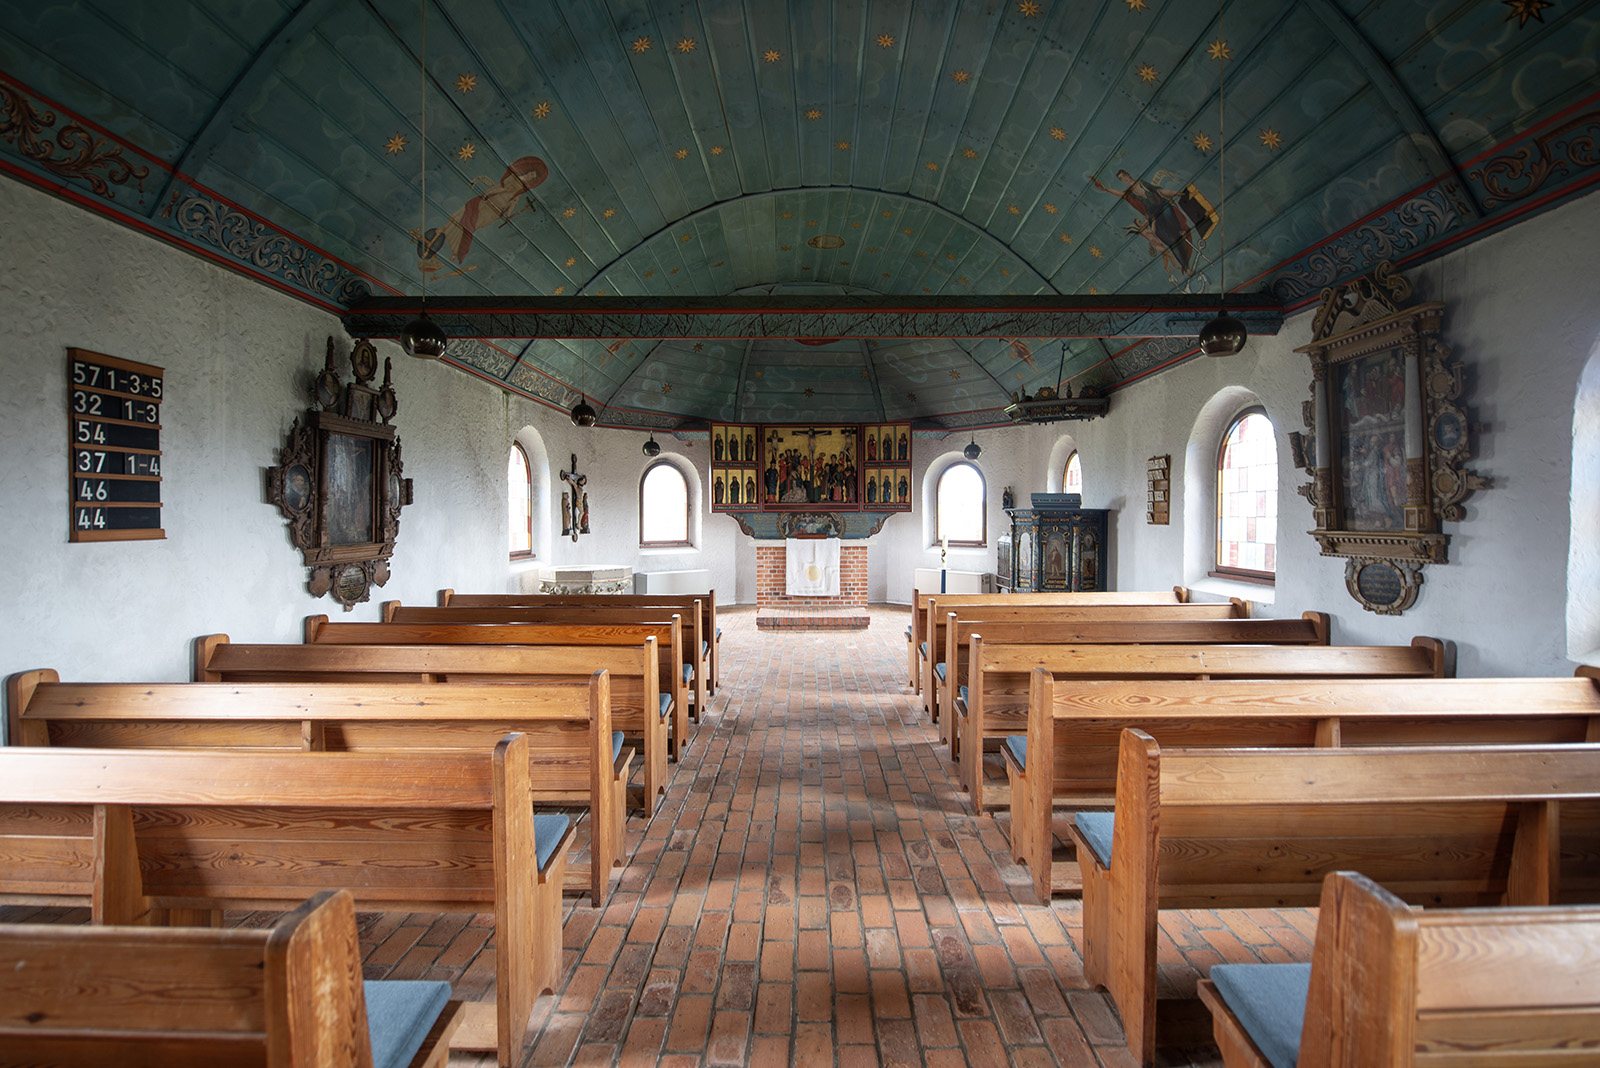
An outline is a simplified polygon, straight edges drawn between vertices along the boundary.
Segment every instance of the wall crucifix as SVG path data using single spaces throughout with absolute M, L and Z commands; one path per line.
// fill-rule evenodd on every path
M 589 534 L 589 512 L 585 487 L 588 476 L 577 474 L 575 453 L 570 455 L 570 470 L 559 471 L 561 480 L 570 484 L 572 488 L 570 492 L 562 491 L 562 536 L 570 536 L 575 544 L 580 534 Z

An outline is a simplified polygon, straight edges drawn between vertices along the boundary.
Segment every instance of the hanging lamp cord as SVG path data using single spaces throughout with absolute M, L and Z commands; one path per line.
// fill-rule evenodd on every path
M 1226 169 L 1225 80 L 1226 59 L 1219 50 L 1219 159 L 1221 196 L 1219 204 L 1220 251 L 1219 256 L 1221 298 L 1225 302 L 1227 293 L 1226 280 Z M 1218 29 L 1218 41 L 1225 44 L 1223 33 L 1223 14 L 1224 0 L 1219 0 Z
M 427 18 L 426 14 L 427 0 L 421 0 L 421 55 L 419 63 L 419 98 L 421 106 L 420 128 L 421 180 L 420 237 L 424 251 L 429 247 L 426 224 L 427 192 L 427 147 L 426 94 Z M 424 315 L 427 295 L 428 274 L 426 252 L 418 267 L 422 277 L 422 301 Z

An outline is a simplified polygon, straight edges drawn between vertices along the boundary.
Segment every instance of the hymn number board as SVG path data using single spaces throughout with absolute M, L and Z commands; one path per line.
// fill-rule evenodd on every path
M 70 488 L 69 540 L 75 542 L 164 539 L 161 514 L 161 407 L 164 383 L 162 368 L 71 347 L 67 366 Z

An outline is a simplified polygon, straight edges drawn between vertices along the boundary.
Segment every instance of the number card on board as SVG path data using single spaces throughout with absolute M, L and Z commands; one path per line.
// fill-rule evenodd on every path
M 70 507 L 69 540 L 75 542 L 163 539 L 161 493 L 160 407 L 163 399 L 163 368 L 69 347 L 67 368 L 68 394 Z

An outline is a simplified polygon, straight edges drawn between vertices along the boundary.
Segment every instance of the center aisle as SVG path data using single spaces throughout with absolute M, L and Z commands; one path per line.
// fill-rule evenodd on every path
M 855 632 L 756 631 L 754 608 L 723 609 L 722 683 L 654 820 L 629 817 L 629 863 L 603 914 L 578 899 L 567 907 L 562 994 L 541 999 L 542 1034 L 528 1063 L 535 1065 L 786 1065 L 822 1066 L 1131 1065 L 1115 1013 L 1082 979 L 1078 900 L 1059 898 L 1050 909 L 1033 904 L 1027 870 L 1012 864 L 1001 822 L 969 815 L 942 746 L 904 683 L 907 609 L 876 605 L 871 630 Z M 1310 960 L 1311 915 L 1303 911 L 1164 913 L 1162 979 L 1166 988 L 1192 987 L 1200 969 L 1222 960 Z M 1161 1065 L 1218 1065 L 1215 1049 L 1164 1050 Z

